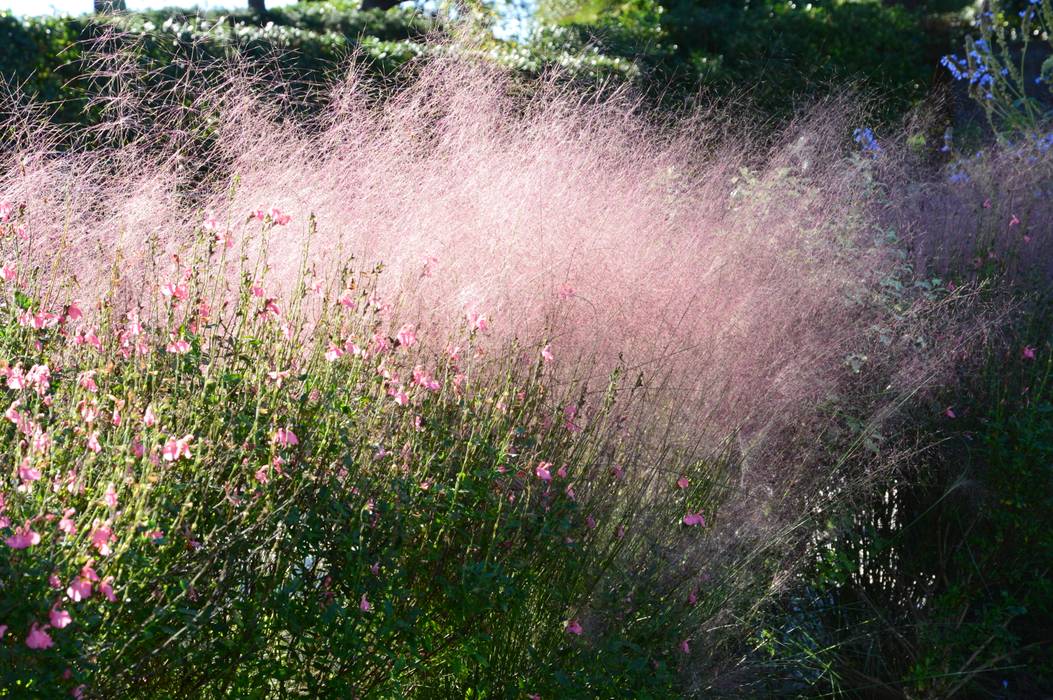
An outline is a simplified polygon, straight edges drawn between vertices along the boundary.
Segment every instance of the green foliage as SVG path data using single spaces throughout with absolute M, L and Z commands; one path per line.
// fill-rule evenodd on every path
M 859 81 L 887 96 L 886 116 L 897 114 L 924 96 L 930 88 L 936 61 L 950 40 L 951 28 L 923 10 L 873 2 L 821 2 L 802 4 L 794 2 L 698 2 L 694 0 L 632 0 L 622 3 L 549 4 L 541 16 L 564 30 L 541 29 L 540 38 L 549 42 L 554 34 L 571 44 L 592 42 L 608 55 L 634 57 L 663 91 L 671 80 L 677 93 L 700 86 L 725 92 L 747 91 L 757 107 L 768 113 L 787 114 L 797 100 L 839 84 Z
M 795 670 L 797 686 L 863 698 L 880 692 L 921 698 L 1007 693 L 1020 697 L 1049 694 L 1053 660 L 1047 632 L 1053 627 L 1053 591 L 1048 574 L 1053 566 L 1053 394 L 1049 345 L 1044 345 L 1032 360 L 1015 347 L 1008 357 L 991 357 L 985 371 L 954 404 L 954 418 L 942 414 L 937 425 L 921 424 L 920 433 L 950 431 L 945 442 L 915 469 L 890 481 L 876 499 L 832 521 L 817 544 L 815 564 L 791 606 L 795 613 L 761 636 L 761 646 L 781 665 Z

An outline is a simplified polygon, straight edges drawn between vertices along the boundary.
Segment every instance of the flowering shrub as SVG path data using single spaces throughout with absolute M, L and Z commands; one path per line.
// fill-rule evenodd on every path
M 989 122 L 996 132 L 1010 134 L 1021 131 L 1034 135 L 1049 125 L 1050 100 L 1041 98 L 1041 94 L 1048 94 L 1053 84 L 1053 63 L 1048 59 L 1031 75 L 1029 52 L 1037 38 L 1048 41 L 1053 23 L 1053 6 L 1046 0 L 1029 0 L 1014 18 L 998 0 L 987 3 L 973 25 L 979 32 L 979 37 L 966 36 L 965 55 L 961 57 L 955 54 L 944 56 L 940 62 L 956 80 L 967 83 L 970 95 L 982 106 Z
M 722 583 L 660 566 L 655 554 L 704 537 L 717 511 L 725 463 L 670 456 L 648 467 L 636 460 L 642 437 L 627 421 L 634 402 L 620 399 L 623 381 L 612 375 L 592 400 L 587 379 L 562 387 L 549 387 L 550 351 L 495 354 L 482 315 L 469 316 L 458 347 L 436 348 L 410 324 L 397 324 L 376 294 L 375 273 L 352 270 L 328 283 L 306 275 L 296 296 L 273 297 L 261 269 L 240 262 L 243 280 L 232 307 L 215 295 L 229 248 L 214 241 L 221 228 L 211 219 L 199 229 L 204 244 L 186 259 L 176 257 L 128 311 L 106 301 L 85 309 L 33 269 L 6 266 L 2 353 L 7 405 L 2 441 L 13 468 L 0 490 L 0 573 L 6 590 L 0 606 L 2 686 L 43 695 L 183 695 L 206 688 L 239 694 L 277 686 L 316 694 L 442 692 L 478 687 L 559 694 L 570 688 L 627 689 L 627 679 L 656 688 L 668 686 L 686 655 L 694 623 L 720 604 Z M 8 241 L 34 212 L 21 208 L 2 225 Z M 274 209 L 260 217 L 260 235 L 291 222 Z M 546 668 L 547 674 L 509 676 L 507 668 Z

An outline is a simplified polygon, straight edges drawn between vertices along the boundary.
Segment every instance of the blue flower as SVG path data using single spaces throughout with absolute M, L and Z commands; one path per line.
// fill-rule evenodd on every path
M 860 145 L 863 151 L 870 154 L 875 155 L 882 150 L 873 132 L 870 128 L 856 128 L 853 133 L 853 140 Z

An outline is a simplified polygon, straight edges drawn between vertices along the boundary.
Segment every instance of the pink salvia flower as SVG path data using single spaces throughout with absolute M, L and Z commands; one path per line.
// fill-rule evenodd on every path
M 332 343 L 330 343 L 325 353 L 325 359 L 330 362 L 335 362 L 343 356 L 345 352 L 342 348 Z
M 146 409 L 144 414 L 143 421 L 144 426 L 148 428 L 156 426 L 158 422 L 156 415 L 151 404 Z
M 367 594 L 363 593 L 360 599 L 359 607 L 363 612 L 367 612 L 371 610 L 372 606 L 368 600 L 366 595 Z
M 1016 226 L 1020 224 L 1021 223 L 1019 218 L 1014 214 L 1011 217 L 1009 224 L 1010 227 Z
M 106 506 L 112 509 L 116 508 L 118 504 L 118 499 L 117 494 L 112 483 L 108 485 L 103 498 L 103 501 Z
M 113 576 L 106 576 L 98 585 L 98 591 L 110 602 L 117 602 L 117 600 L 112 587 Z
M 411 347 L 417 343 L 417 338 L 414 326 L 410 324 L 404 324 L 399 330 L 396 337 L 400 345 L 408 348 Z
M 540 354 L 545 362 L 552 362 L 555 358 L 551 351 L 551 344 L 546 344 L 542 349 Z
M 94 379 L 95 370 L 83 372 L 78 376 L 78 385 L 90 392 L 95 393 L 98 391 L 98 387 Z
M 282 427 L 283 428 L 278 428 L 273 438 L 275 443 L 282 447 L 288 447 L 298 445 L 299 441 L 297 436 L 290 428 Z
M 583 629 L 580 623 L 577 619 L 572 619 L 565 622 L 565 633 L 581 636 L 583 632 Z
M 14 534 L 7 538 L 4 542 L 11 548 L 17 550 L 21 550 L 40 543 L 41 539 L 40 535 L 32 530 L 30 522 L 28 520 L 23 526 L 16 528 Z
M 697 513 L 688 513 L 683 518 L 683 524 L 687 526 L 705 526 L 705 520 L 703 514 L 699 512 Z
M 952 419 L 956 419 L 956 413 L 953 409 L 953 407 L 947 407 L 943 414 L 948 418 Z
M 171 437 L 164 446 L 162 452 L 163 460 L 173 462 L 183 458 L 191 458 L 192 455 L 188 444 L 194 439 L 192 435 L 188 434 L 183 437 L 178 439 Z
M 687 489 L 689 486 L 689 481 L 686 476 L 682 476 L 677 480 L 676 484 L 679 489 Z
M 476 331 L 484 332 L 488 330 L 489 324 L 486 316 L 482 315 L 475 311 L 469 311 L 465 313 L 468 322 L 469 330 L 473 332 Z
M 15 282 L 17 279 L 17 269 L 9 263 L 0 267 L 0 274 L 5 282 Z
M 180 339 L 169 343 L 166 347 L 166 352 L 174 354 L 185 354 L 189 352 L 192 346 L 184 339 Z
M 92 584 L 89 579 L 82 577 L 78 577 L 71 583 L 66 592 L 67 596 L 74 602 L 78 602 L 90 598 L 92 594 Z
M 291 220 L 291 216 L 274 207 L 269 210 L 268 214 L 274 223 L 279 226 L 286 226 Z
M 97 432 L 93 432 L 89 436 L 86 444 L 87 448 L 94 453 L 98 454 L 102 449 L 101 445 L 99 441 Z
M 34 622 L 31 626 L 30 630 L 26 638 L 25 643 L 30 649 L 39 650 L 47 649 L 53 646 L 53 640 L 46 631 L 47 626 L 41 628 L 38 623 Z
M 20 464 L 18 470 L 18 477 L 25 483 L 30 483 L 39 480 L 41 477 L 41 473 L 37 468 L 31 467 L 28 458 Z
M 96 521 L 96 526 L 90 534 L 91 544 L 94 546 L 101 556 L 109 556 L 112 552 L 110 545 L 116 539 L 113 533 L 108 521 L 100 525 Z
M 52 626 L 57 629 L 62 629 L 70 624 L 73 621 L 70 615 L 67 611 L 57 608 L 52 608 L 49 614 L 51 627 Z
M 69 536 L 75 535 L 76 531 L 76 526 L 75 522 L 72 518 L 76 511 L 72 507 L 64 511 L 63 515 L 58 524 L 58 528 L 64 533 Z
M 1024 359 L 1030 360 L 1034 360 L 1036 357 L 1036 348 L 1029 346 L 1025 346 L 1022 351 L 1022 355 Z
M 167 283 L 161 287 L 161 291 L 162 295 L 173 300 L 173 302 L 184 301 L 189 297 L 189 291 L 187 285 L 184 283 Z
M 680 651 L 684 654 L 689 654 L 690 652 L 689 640 L 685 639 L 686 640 L 681 641 L 679 647 Z
M 553 464 L 549 462 L 540 462 L 535 470 L 536 477 L 545 482 L 550 482 L 552 478 L 550 470 Z

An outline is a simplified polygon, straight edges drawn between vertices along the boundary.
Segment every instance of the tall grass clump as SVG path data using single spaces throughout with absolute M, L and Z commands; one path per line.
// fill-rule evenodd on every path
M 950 287 L 923 269 L 876 203 L 900 170 L 897 145 L 851 135 L 864 114 L 838 101 L 822 105 L 763 143 L 706 111 L 660 120 L 619 89 L 584 97 L 555 78 L 524 85 L 493 69 L 439 58 L 411 66 L 397 90 L 381 89 L 350 65 L 346 80 L 303 93 L 257 79 L 244 63 L 188 63 L 177 81 L 119 51 L 98 57 L 93 108 L 105 118 L 86 130 L 49 128 L 40 106 L 9 98 L 0 186 L 4 293 L 0 355 L 8 394 L 2 438 L 9 465 L 1 488 L 0 679 L 10 695 L 50 697 L 322 696 L 667 697 L 717 687 L 754 614 L 788 583 L 811 539 L 812 524 L 912 451 L 894 438 L 908 406 L 927 410 L 987 317 L 975 313 L 978 281 Z

